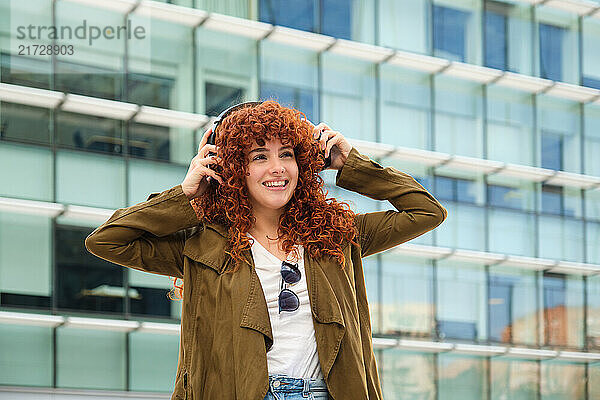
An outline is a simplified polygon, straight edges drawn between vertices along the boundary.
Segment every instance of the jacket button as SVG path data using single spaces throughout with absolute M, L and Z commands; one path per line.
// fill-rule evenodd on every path
M 278 388 L 280 385 L 280 381 L 276 380 L 273 382 L 273 387 Z

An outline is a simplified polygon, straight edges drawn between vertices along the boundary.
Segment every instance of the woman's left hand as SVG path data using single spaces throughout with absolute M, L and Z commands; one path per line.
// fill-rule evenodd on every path
M 316 126 L 313 126 L 313 136 L 315 139 L 319 139 L 319 145 L 321 150 L 325 150 L 325 159 L 331 154 L 331 166 L 327 169 L 334 169 L 338 170 L 342 168 L 346 161 L 352 148 L 352 146 L 344 136 L 339 132 L 331 130 L 329 126 L 324 123 L 320 123 Z

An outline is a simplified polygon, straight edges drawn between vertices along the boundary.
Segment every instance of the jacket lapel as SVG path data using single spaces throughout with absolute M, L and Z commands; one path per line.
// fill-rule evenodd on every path
M 309 294 L 318 353 L 321 366 L 324 377 L 327 378 L 339 351 L 340 345 L 346 329 L 343 318 L 341 308 L 327 274 L 344 273 L 336 263 L 329 261 L 326 258 L 316 259 L 306 256 L 304 261 Z

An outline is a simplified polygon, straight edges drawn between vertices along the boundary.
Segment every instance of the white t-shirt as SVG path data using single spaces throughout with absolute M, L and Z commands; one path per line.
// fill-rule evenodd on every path
M 282 261 L 272 254 L 254 238 L 249 234 L 247 235 L 255 241 L 251 248 L 257 274 L 260 280 L 267 304 L 273 335 L 273 345 L 267 353 L 268 372 L 270 375 L 279 374 L 297 378 L 323 379 L 318 357 L 315 336 L 304 265 L 304 250 L 302 246 L 298 246 L 298 251 L 300 258 L 297 262 L 301 273 L 301 279 L 298 283 L 291 285 L 284 285 L 284 287 L 294 292 L 300 300 L 300 307 L 294 312 L 279 311 L 278 299 L 282 282 L 281 269 Z

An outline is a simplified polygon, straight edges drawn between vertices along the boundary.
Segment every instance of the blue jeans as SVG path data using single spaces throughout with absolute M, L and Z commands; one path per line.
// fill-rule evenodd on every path
M 293 378 L 281 375 L 273 375 L 269 377 L 269 390 L 264 400 L 328 400 L 328 392 L 324 379 L 313 379 Z

